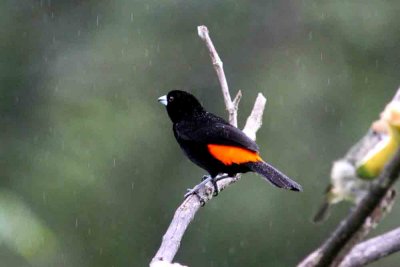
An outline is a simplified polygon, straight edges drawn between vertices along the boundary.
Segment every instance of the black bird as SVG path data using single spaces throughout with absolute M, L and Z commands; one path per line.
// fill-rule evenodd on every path
M 213 182 L 215 188 L 214 192 L 218 195 L 218 189 L 216 186 L 216 177 L 220 174 L 226 174 L 231 177 L 238 173 L 255 172 L 277 187 L 287 189 L 294 191 L 302 191 L 302 187 L 297 183 L 289 178 L 284 174 L 263 160 L 259 154 L 259 149 L 256 143 L 248 137 L 239 129 L 233 126 L 223 119 L 205 110 L 197 99 L 189 93 L 184 91 L 174 90 L 159 98 L 158 101 L 166 106 L 167 111 L 170 118 L 173 123 L 173 129 L 174 135 L 181 148 L 189 159 L 200 167 L 206 170 L 211 176 L 207 179 Z M 188 193 L 196 193 L 200 186 L 206 183 L 201 183 Z

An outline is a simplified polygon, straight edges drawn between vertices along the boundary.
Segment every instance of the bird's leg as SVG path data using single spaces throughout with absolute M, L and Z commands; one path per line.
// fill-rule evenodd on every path
M 201 181 L 203 181 L 209 178 L 210 177 L 212 176 L 209 175 L 203 175 Z
M 205 202 L 203 198 L 202 198 L 198 195 L 198 191 L 203 187 L 209 182 L 211 182 L 214 188 L 213 197 L 214 195 L 214 197 L 218 195 L 219 191 L 218 187 L 217 182 L 226 178 L 231 177 L 227 174 L 224 174 L 219 176 L 213 177 L 210 175 L 205 175 L 202 177 L 202 181 L 193 188 L 192 189 L 188 189 L 186 194 L 184 196 L 185 199 L 191 195 L 196 195 L 198 198 L 201 204 L 201 206 L 205 206 Z
M 218 187 L 216 182 L 219 181 L 215 179 L 218 177 L 214 177 L 210 175 L 203 175 L 202 180 L 203 181 L 205 181 L 206 180 L 211 182 L 214 188 L 213 196 L 217 196 L 219 191 L 218 192 Z
M 234 175 L 224 174 L 221 175 L 214 178 L 215 182 L 217 182 L 221 180 L 225 179 L 229 177 L 234 177 Z
M 197 184 L 194 188 L 186 190 L 188 191 L 184 196 L 185 199 L 191 195 L 193 195 L 193 194 L 197 196 L 201 204 L 201 206 L 204 206 L 205 204 L 205 202 L 203 198 L 202 198 L 198 195 L 198 191 L 203 187 L 209 182 L 213 180 L 214 179 L 210 176 L 203 176 L 202 181 L 201 183 Z
M 217 183 L 217 182 L 226 178 L 231 177 L 227 174 L 223 174 L 212 178 L 211 183 L 213 184 L 214 190 L 213 195 L 214 197 L 218 195 L 219 193 L 219 189 Z

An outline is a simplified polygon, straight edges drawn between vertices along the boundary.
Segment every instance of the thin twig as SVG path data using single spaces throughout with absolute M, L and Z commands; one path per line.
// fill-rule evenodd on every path
M 266 104 L 267 100 L 261 93 L 259 93 L 256 100 L 251 113 L 246 122 L 245 126 L 243 130 L 244 133 L 253 140 L 256 140 L 256 133 L 260 128 L 262 125 L 262 116 L 259 116 L 259 114 L 262 114 Z
M 229 121 L 233 126 L 237 127 L 237 113 L 239 101 L 240 101 L 241 93 L 238 93 L 239 97 L 237 95 L 234 102 L 232 102 L 231 97 L 228 86 L 223 67 L 223 63 L 219 56 L 209 35 L 208 27 L 204 26 L 198 26 L 198 34 L 200 38 L 204 41 L 209 51 L 213 66 L 217 74 L 221 87 L 225 103 L 225 106 L 229 114 Z
M 187 198 L 178 208 L 175 213 L 170 225 L 163 237 L 161 245 L 150 265 L 154 267 L 162 261 L 164 263 L 171 263 L 178 250 L 185 231 L 200 207 L 200 203 L 197 196 L 192 195 Z M 225 106 L 229 113 L 229 122 L 237 128 L 237 116 L 238 106 L 241 96 L 240 90 L 232 102 L 224 72 L 222 62 L 211 40 L 207 27 L 203 26 L 198 26 L 198 32 L 199 36 L 206 44 L 209 50 L 211 59 L 221 85 L 224 98 Z M 265 97 L 259 93 L 250 116 L 247 120 L 246 125 L 243 131 L 251 138 L 255 140 L 257 130 L 261 127 L 261 123 L 266 101 Z M 203 188 L 198 191 L 198 196 L 207 203 L 213 196 L 214 188 L 210 182 Z M 241 175 L 239 174 L 234 177 L 229 177 L 217 182 L 219 191 L 221 191 L 227 187 L 240 179 Z
M 351 250 L 350 254 L 347 255 L 339 266 L 342 267 L 356 267 L 363 266 L 367 264 L 371 263 L 396 252 L 400 251 L 400 227 L 389 232 L 379 236 L 370 239 L 361 243 L 356 246 Z

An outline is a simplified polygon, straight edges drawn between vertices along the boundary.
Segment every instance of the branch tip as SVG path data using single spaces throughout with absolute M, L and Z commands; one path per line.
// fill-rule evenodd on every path
M 206 26 L 202 25 L 197 27 L 198 32 L 198 36 L 203 40 L 205 40 L 209 34 L 208 28 Z
M 242 95 L 242 94 L 241 90 L 239 90 L 236 95 L 233 101 L 234 108 L 237 110 L 238 110 L 239 103 L 241 99 Z

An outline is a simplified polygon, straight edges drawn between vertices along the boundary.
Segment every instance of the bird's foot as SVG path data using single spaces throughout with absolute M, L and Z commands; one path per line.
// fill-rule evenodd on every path
M 206 179 L 213 178 L 209 175 L 203 175 L 201 181 L 208 180 Z
M 206 203 L 204 199 L 198 194 L 198 191 L 196 191 L 193 189 L 188 188 L 187 191 L 188 192 L 184 195 L 184 199 L 188 198 L 189 196 L 194 195 L 198 198 L 201 207 L 205 206 L 205 202 Z
M 205 205 L 205 201 L 200 195 L 199 197 L 198 191 L 205 186 L 205 184 L 213 180 L 211 176 L 203 176 L 202 182 L 197 185 L 193 188 L 192 189 L 188 189 L 186 194 L 184 196 L 185 199 L 190 196 L 192 195 L 196 195 L 200 202 L 201 206 L 203 206 Z
M 223 174 L 222 175 L 215 177 L 214 180 L 216 182 L 220 181 L 229 177 L 233 177 L 236 175 Z
M 214 188 L 213 196 L 215 197 L 216 196 L 219 194 L 219 190 L 216 179 L 214 178 L 210 180 L 212 181 L 211 182 Z
M 192 189 L 188 189 L 186 194 L 184 196 L 185 199 L 191 195 L 196 195 L 199 200 L 201 204 L 201 206 L 204 206 L 205 204 L 205 200 L 201 197 L 199 196 L 198 191 L 202 188 L 209 182 L 211 182 L 214 188 L 213 195 L 214 197 L 218 195 L 219 191 L 218 187 L 217 182 L 223 179 L 228 177 L 228 175 L 224 174 L 224 175 L 217 177 L 213 178 L 212 176 L 208 175 L 204 175 L 202 178 L 202 182 L 197 185 L 193 188 Z
M 205 175 L 202 177 L 202 181 L 209 180 L 212 184 L 214 188 L 213 195 L 214 197 L 218 195 L 219 191 L 217 183 L 217 177 L 214 177 L 210 175 Z
M 220 190 L 219 189 L 217 183 L 217 182 L 229 177 L 231 177 L 227 174 L 224 174 L 220 175 L 212 179 L 211 182 L 213 185 L 214 189 L 213 196 L 217 196 L 218 195 Z

